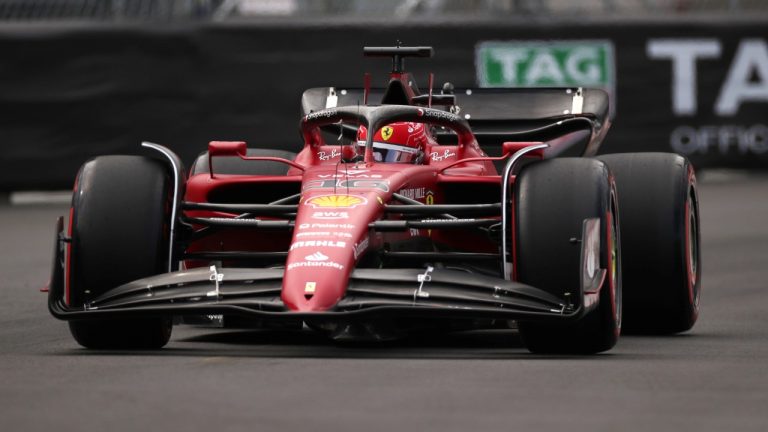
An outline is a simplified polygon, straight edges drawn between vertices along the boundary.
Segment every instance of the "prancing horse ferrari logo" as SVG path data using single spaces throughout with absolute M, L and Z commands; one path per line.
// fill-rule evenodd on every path
M 388 141 L 391 137 L 393 133 L 393 128 L 390 126 L 386 126 L 382 128 L 381 132 L 382 138 L 386 141 Z

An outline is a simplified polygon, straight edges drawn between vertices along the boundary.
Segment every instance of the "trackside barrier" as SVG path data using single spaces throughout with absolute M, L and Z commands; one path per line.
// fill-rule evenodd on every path
M 0 32 L 3 66 L 0 71 L 0 191 L 71 187 L 78 168 L 85 160 L 99 154 L 140 153 L 142 140 L 162 143 L 177 153 L 188 166 L 211 140 L 244 140 L 254 147 L 297 150 L 302 142 L 297 129 L 301 92 L 306 88 L 331 85 L 363 87 L 363 72 L 371 72 L 374 86 L 385 80 L 389 60 L 363 59 L 362 45 L 390 45 L 398 39 L 410 44 L 435 46 L 435 58 L 406 62 L 424 89 L 429 71 L 435 72 L 437 94 L 446 80 L 460 87 L 535 85 L 598 86 L 614 95 L 614 122 L 602 152 L 673 151 L 688 156 L 697 167 L 768 168 L 768 48 L 764 22 L 755 22 L 645 22 L 535 23 L 500 21 L 412 23 L 407 26 L 369 22 L 319 25 L 313 22 L 226 24 L 196 24 L 154 27 L 128 24 L 91 24 L 84 26 L 45 24 L 5 24 Z

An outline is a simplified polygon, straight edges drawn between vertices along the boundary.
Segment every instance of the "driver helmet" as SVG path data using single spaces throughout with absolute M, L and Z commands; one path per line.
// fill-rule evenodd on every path
M 424 124 L 412 122 L 398 122 L 384 126 L 376 132 L 373 138 L 373 154 L 375 162 L 396 163 L 417 163 L 423 159 L 424 149 L 430 141 Z M 366 144 L 367 128 L 361 125 L 358 130 L 357 138 L 358 150 L 363 152 Z

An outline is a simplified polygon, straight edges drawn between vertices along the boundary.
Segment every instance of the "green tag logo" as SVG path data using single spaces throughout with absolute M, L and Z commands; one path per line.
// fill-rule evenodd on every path
M 476 67 L 478 80 L 480 87 L 542 87 L 577 86 L 603 88 L 612 94 L 615 83 L 613 44 L 609 41 L 549 41 L 543 42 L 519 41 L 481 42 L 476 48 Z

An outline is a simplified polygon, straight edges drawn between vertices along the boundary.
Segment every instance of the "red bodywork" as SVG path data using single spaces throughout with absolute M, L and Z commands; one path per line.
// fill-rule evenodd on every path
M 281 297 L 286 307 L 295 311 L 308 312 L 329 310 L 345 295 L 350 273 L 367 252 L 379 250 L 391 242 L 418 237 L 462 251 L 496 253 L 499 246 L 478 232 L 413 229 L 406 233 L 373 233 L 368 223 L 387 217 L 383 214 L 384 204 L 392 202 L 394 192 L 428 205 L 450 203 L 445 191 L 445 186 L 458 184 L 484 186 L 498 195 L 501 178 L 492 161 L 503 158 L 491 158 L 484 153 L 471 133 L 458 133 L 458 145 L 439 145 L 431 139 L 426 145 L 422 164 L 376 163 L 367 153 L 363 161 L 349 163 L 341 162 L 354 152 L 354 145 L 328 145 L 323 139 L 319 128 L 304 131 L 304 147 L 293 161 L 283 161 L 289 169 L 285 176 L 252 176 L 215 174 L 216 156 L 226 156 L 265 161 L 275 158 L 249 158 L 245 156 L 245 144 L 241 142 L 212 142 L 209 151 L 211 173 L 201 173 L 188 177 L 185 202 L 208 202 L 217 192 L 235 187 L 241 190 L 266 191 L 278 184 L 284 189 L 301 193 L 292 234 L 272 232 L 245 232 L 241 229 L 226 230 L 189 245 L 186 251 L 287 251 Z M 407 73 L 392 73 L 389 80 L 400 82 L 410 98 L 416 96 L 408 82 L 412 79 Z M 234 217 L 238 215 L 196 210 L 186 212 L 189 217 Z M 504 149 L 510 152 L 538 143 L 506 143 Z M 186 261 L 187 268 L 209 264 L 201 261 Z
M 345 295 L 348 277 L 366 251 L 380 249 L 385 243 L 405 237 L 422 237 L 468 251 L 496 252 L 498 248 L 482 235 L 463 232 L 448 233 L 438 230 L 412 230 L 406 234 L 396 233 L 371 233 L 367 224 L 383 217 L 383 203 L 389 203 L 396 192 L 425 204 L 445 203 L 444 185 L 457 183 L 499 185 L 500 178 L 493 164 L 477 145 L 433 146 L 426 149 L 427 157 L 422 165 L 378 163 L 374 162 L 340 163 L 341 154 L 348 149 L 308 142 L 295 161 L 307 168 L 303 171 L 292 167 L 284 177 L 197 174 L 188 178 L 185 202 L 207 202 L 209 196 L 234 184 L 254 190 L 267 189 L 277 183 L 292 183 L 302 192 L 292 234 L 255 232 L 245 233 L 241 229 L 224 232 L 190 245 L 188 250 L 288 251 L 281 298 L 289 309 L 299 311 L 321 311 L 330 309 Z M 198 211 L 187 211 L 191 217 L 233 217 L 237 215 Z M 463 158 L 474 161 L 452 165 Z M 208 264 L 188 262 L 187 267 Z

